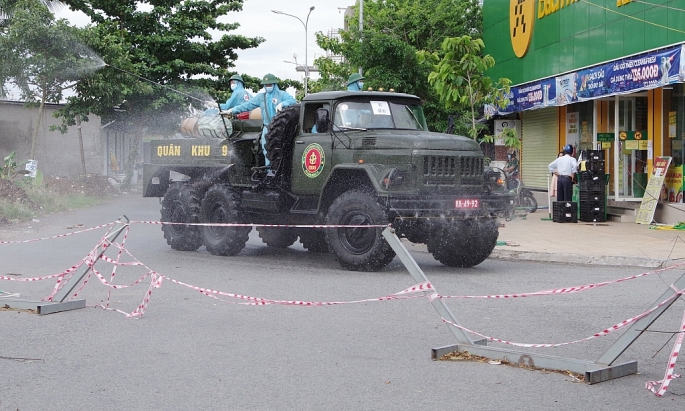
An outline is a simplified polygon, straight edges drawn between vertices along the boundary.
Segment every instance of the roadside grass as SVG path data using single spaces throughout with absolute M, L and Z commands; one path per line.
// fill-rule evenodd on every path
M 30 202 L 26 201 L 17 201 L 13 202 L 4 198 L 0 198 L 0 215 L 5 216 L 9 222 L 18 222 L 29 221 L 41 215 L 70 210 L 88 207 L 101 203 L 105 198 L 86 195 L 82 193 L 59 193 L 48 190 L 44 187 L 26 186 L 24 189 Z

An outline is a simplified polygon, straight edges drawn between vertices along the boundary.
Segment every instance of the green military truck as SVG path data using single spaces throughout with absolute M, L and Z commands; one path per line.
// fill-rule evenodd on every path
M 309 252 L 332 252 L 342 266 L 350 270 L 377 271 L 390 263 L 396 254 L 382 236 L 382 226 L 392 225 L 397 235 L 411 242 L 426 244 L 429 252 L 441 263 L 455 267 L 472 267 L 484 261 L 492 252 L 498 237 L 498 217 L 508 217 L 513 211 L 513 197 L 503 186 L 501 174 L 484 168 L 484 157 L 478 143 L 466 137 L 428 132 L 420 99 L 412 95 L 388 92 L 341 92 L 310 93 L 300 104 L 285 108 L 273 119 L 267 135 L 267 155 L 271 163 L 267 169 L 260 142 L 261 120 L 226 120 L 232 129 L 228 138 L 190 138 L 149 141 L 144 168 L 144 197 L 162 197 L 161 221 L 165 223 L 162 228 L 167 243 L 175 250 L 194 251 L 203 246 L 213 255 L 229 256 L 238 254 L 245 246 L 251 226 L 187 225 L 182 223 L 230 223 L 253 224 L 263 242 L 269 247 L 289 247 L 298 240 Z M 319 224 L 326 227 L 298 227 Z

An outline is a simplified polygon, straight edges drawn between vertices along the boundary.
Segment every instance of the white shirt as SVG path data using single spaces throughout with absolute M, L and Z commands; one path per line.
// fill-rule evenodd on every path
M 556 159 L 548 165 L 549 172 L 554 173 L 556 170 L 559 176 L 571 176 L 576 173 L 577 169 L 577 160 L 573 157 L 566 153 L 565 155 Z

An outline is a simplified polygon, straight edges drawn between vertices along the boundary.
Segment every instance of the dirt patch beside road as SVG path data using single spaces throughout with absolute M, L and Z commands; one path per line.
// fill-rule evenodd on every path
M 46 189 L 59 195 L 78 194 L 82 194 L 88 196 L 101 197 L 118 194 L 121 192 L 109 183 L 107 177 L 96 175 L 87 175 L 76 177 L 68 177 L 52 176 L 45 178 L 44 183 Z M 28 203 L 32 202 L 29 198 L 25 189 L 17 185 L 10 180 L 0 179 L 0 198 L 6 199 L 12 202 L 23 202 Z

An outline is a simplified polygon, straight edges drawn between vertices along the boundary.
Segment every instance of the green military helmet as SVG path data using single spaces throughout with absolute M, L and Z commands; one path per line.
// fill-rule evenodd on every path
M 357 81 L 366 79 L 360 74 L 358 73 L 354 73 L 350 75 L 348 79 L 348 83 L 347 84 L 349 85 Z
M 279 82 L 278 80 L 273 74 L 269 73 L 264 76 L 261 82 L 261 85 L 276 84 Z
M 237 80 L 243 83 L 244 85 L 244 81 L 242 77 L 238 74 L 233 74 L 235 75 L 231 76 L 229 80 Z

